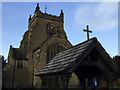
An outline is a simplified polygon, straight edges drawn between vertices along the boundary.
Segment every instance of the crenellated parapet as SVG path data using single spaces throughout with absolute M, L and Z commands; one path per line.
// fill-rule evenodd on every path
M 40 8 L 38 2 L 37 5 L 36 9 L 34 13 L 34 16 L 32 18 L 30 14 L 29 21 L 29 27 L 33 21 L 37 18 L 45 19 L 53 21 L 65 23 L 64 22 L 63 18 L 64 20 L 64 14 L 62 9 L 61 12 L 59 16 L 54 15 L 46 13 L 44 13 L 39 10 Z

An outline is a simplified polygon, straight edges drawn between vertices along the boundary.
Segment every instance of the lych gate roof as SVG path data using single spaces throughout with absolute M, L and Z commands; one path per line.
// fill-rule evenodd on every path
M 17 48 L 12 48 L 12 56 L 14 59 L 23 60 L 27 60 L 28 59 L 27 56 L 27 51 L 23 49 Z
M 78 56 L 79 56 L 84 52 L 87 50 L 88 50 L 89 46 L 90 46 L 96 41 L 98 40 L 95 38 L 93 38 L 84 42 L 74 46 L 64 51 L 57 54 L 44 68 L 43 66 L 43 70 L 42 68 L 37 74 L 36 72 L 36 77 L 38 75 L 51 73 L 60 72 L 64 70 L 74 62 Z

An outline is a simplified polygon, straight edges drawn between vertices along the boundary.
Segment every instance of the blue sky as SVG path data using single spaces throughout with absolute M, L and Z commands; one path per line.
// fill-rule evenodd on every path
M 64 28 L 66 32 L 68 39 L 73 45 L 75 45 L 84 41 L 87 39 L 86 34 L 87 33 L 83 32 L 83 29 L 85 29 L 87 24 L 90 26 L 90 30 L 94 31 L 92 32 L 94 33 L 90 34 L 90 38 L 95 37 L 97 37 L 98 40 L 109 54 L 112 57 L 118 54 L 118 3 L 116 2 L 40 2 L 40 10 L 43 12 L 45 12 L 45 6 L 47 3 L 47 13 L 59 16 L 61 9 L 63 9 L 64 15 Z M 13 47 L 19 47 L 20 43 L 20 42 L 25 31 L 28 30 L 28 20 L 30 13 L 33 17 L 34 13 L 34 11 L 37 3 L 35 2 L 3 2 L 2 5 L 2 52 L 0 52 L 0 54 L 4 55 L 7 58 L 8 53 L 10 45 L 13 45 Z

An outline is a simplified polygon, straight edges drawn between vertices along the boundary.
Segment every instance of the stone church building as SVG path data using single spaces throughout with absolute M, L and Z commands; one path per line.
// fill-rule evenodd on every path
M 66 49 L 71 47 L 72 45 L 67 39 L 66 32 L 65 34 L 64 27 L 64 14 L 62 10 L 61 11 L 59 16 L 57 16 L 41 12 L 40 9 L 39 4 L 37 4 L 37 6 L 35 10 L 34 15 L 32 18 L 30 14 L 29 21 L 28 30 L 24 33 L 23 38 L 21 41 L 20 47 L 19 48 L 15 48 L 11 45 L 9 50 L 8 59 L 8 63 L 6 67 L 4 68 L 6 69 L 5 73 L 6 77 L 4 81 L 3 80 L 3 84 L 5 83 L 5 86 L 3 87 L 11 87 L 15 88 L 17 87 L 30 88 L 34 87 L 39 88 L 41 82 L 38 77 L 34 76 L 34 74 L 38 72 L 38 70 L 42 69 L 42 67 L 46 65 L 56 54 Z M 5 80 L 6 82 L 4 82 Z
M 9 51 L 8 58 L 8 62 L 3 73 L 3 88 L 57 88 L 78 87 L 113 87 L 114 81 L 116 80 L 118 73 L 117 67 L 104 49 L 96 38 L 93 38 L 74 46 L 68 41 L 66 34 L 64 30 L 64 14 L 62 9 L 59 16 L 52 15 L 47 13 L 40 12 L 40 8 L 38 3 L 37 5 L 33 16 L 30 15 L 29 20 L 28 30 L 24 33 L 23 38 L 21 41 L 20 47 L 16 48 L 11 45 Z

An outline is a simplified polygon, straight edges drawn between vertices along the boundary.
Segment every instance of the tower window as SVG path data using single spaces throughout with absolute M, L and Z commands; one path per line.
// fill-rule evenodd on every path
M 17 68 L 23 68 L 23 63 L 21 62 L 17 61 Z
M 22 69 L 23 66 L 21 61 L 21 65 L 20 65 Z
M 17 68 L 19 68 L 19 62 L 17 62 Z

